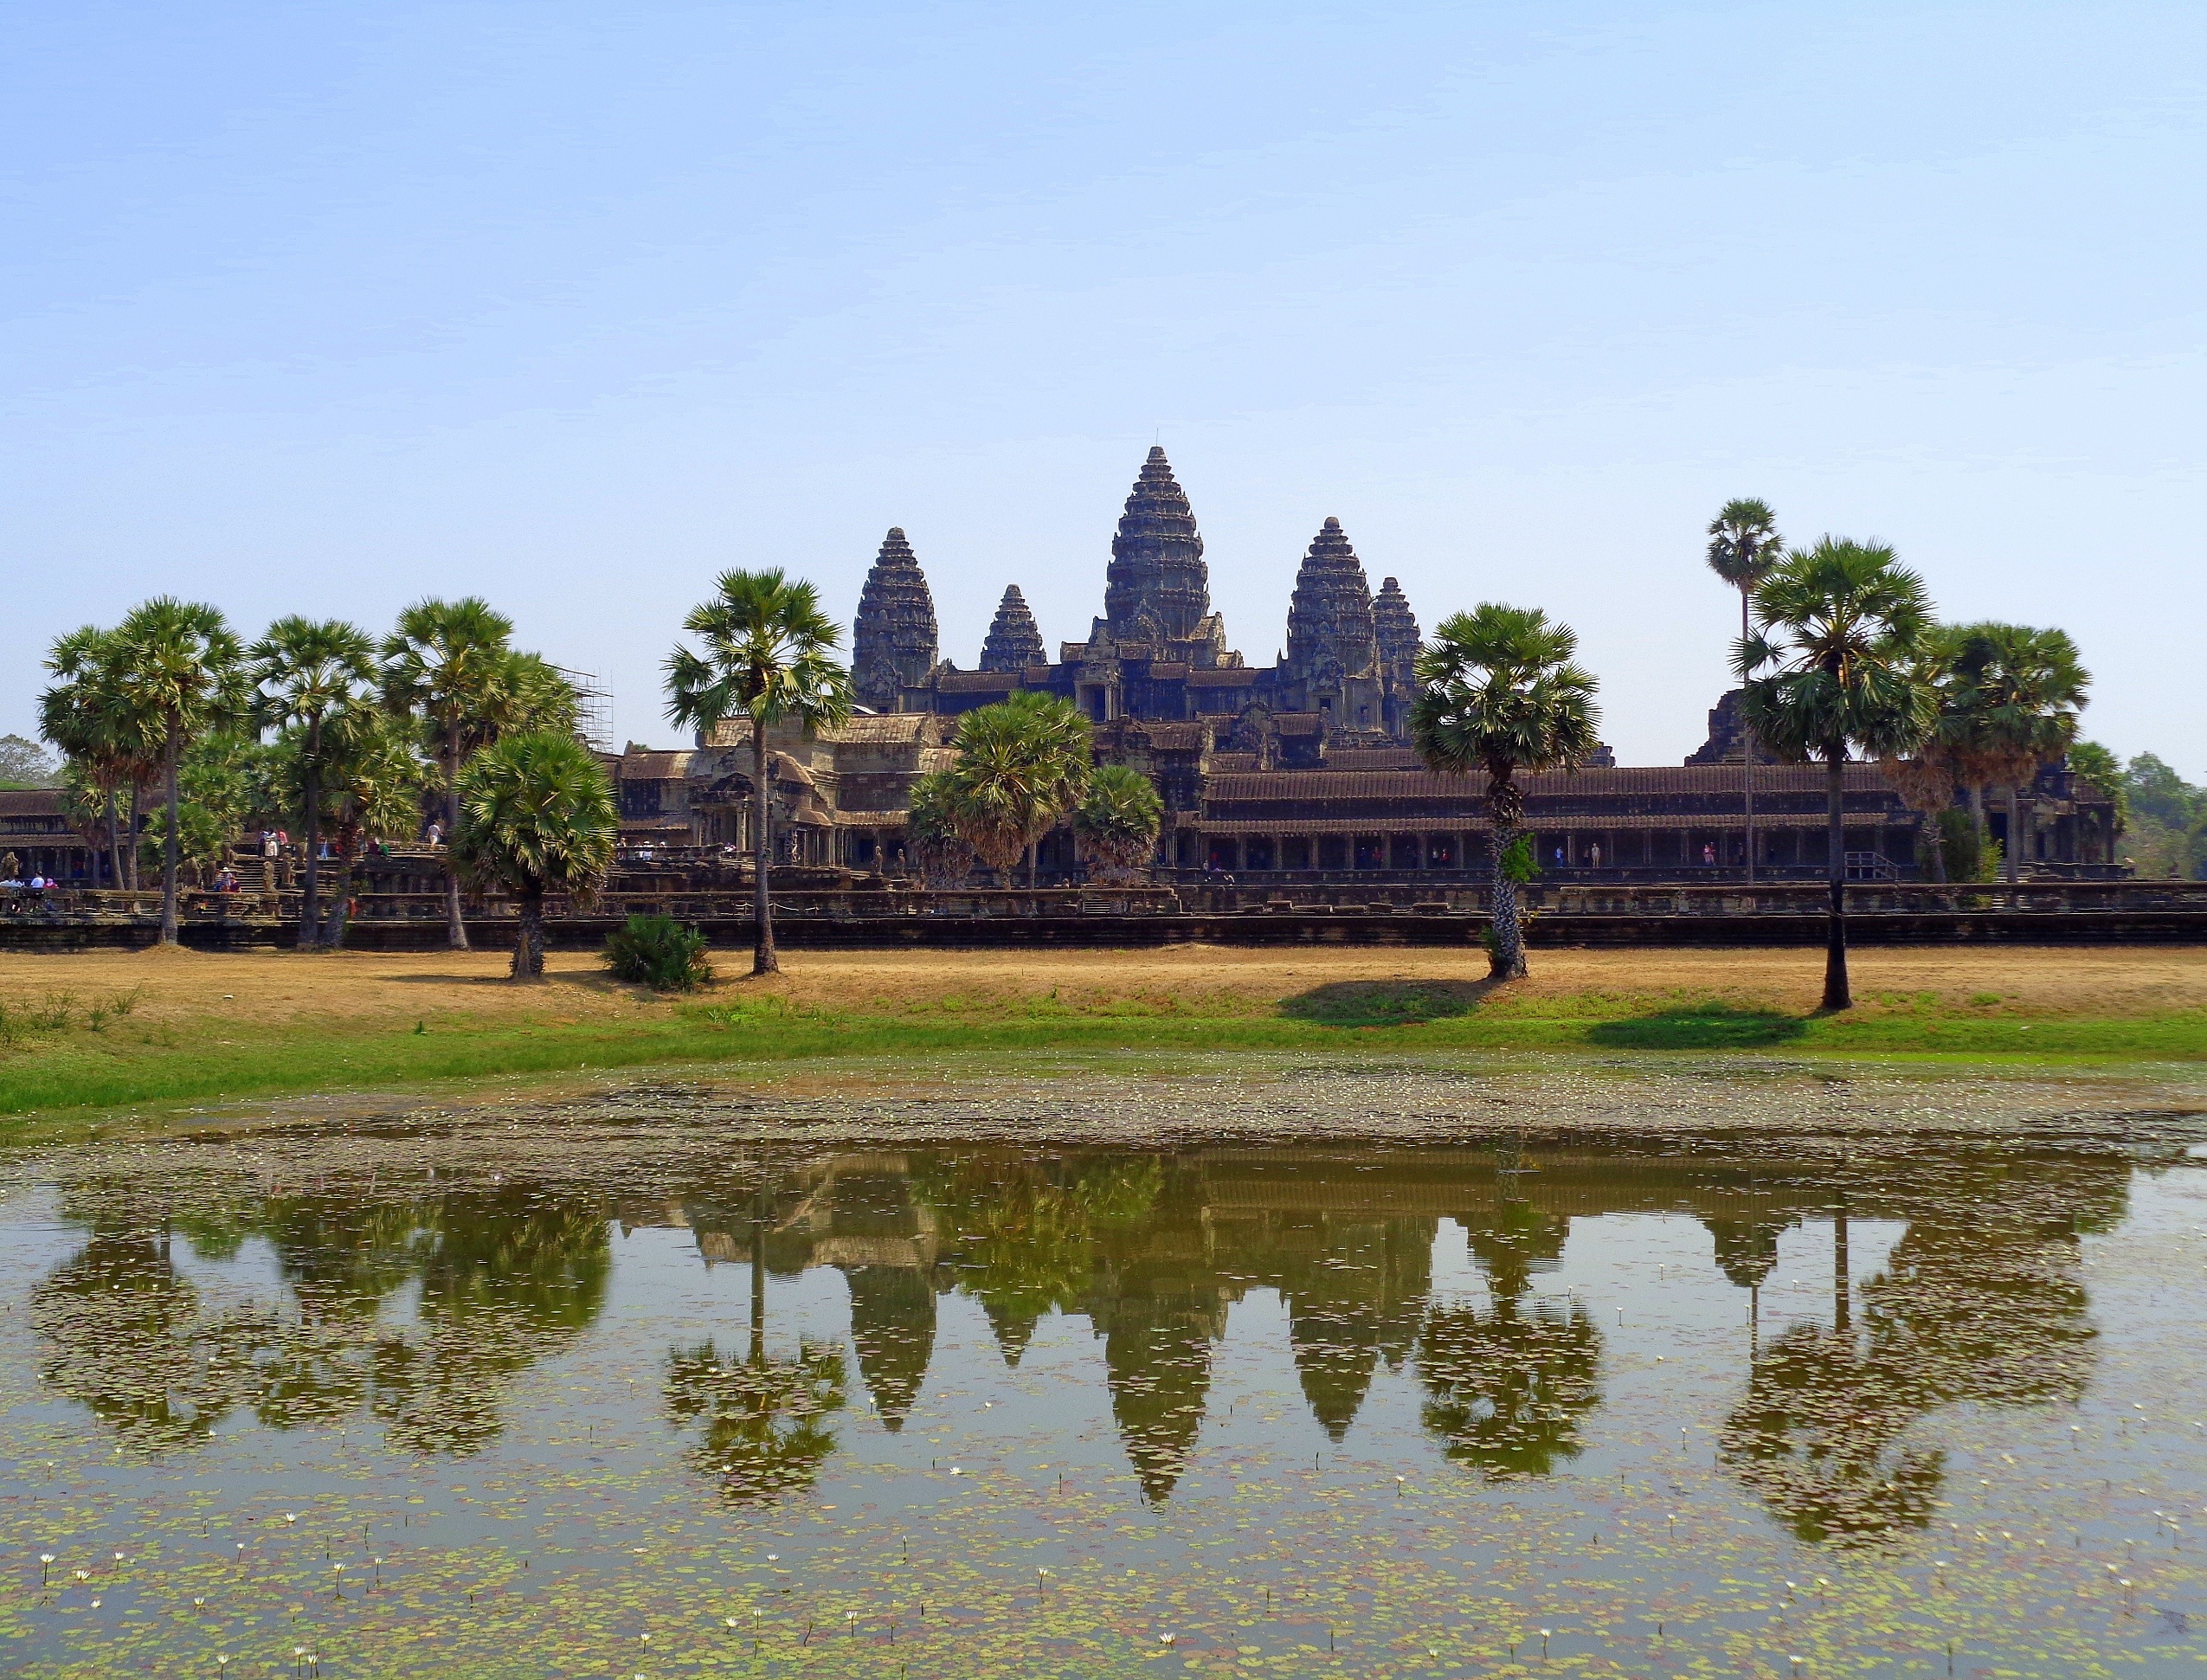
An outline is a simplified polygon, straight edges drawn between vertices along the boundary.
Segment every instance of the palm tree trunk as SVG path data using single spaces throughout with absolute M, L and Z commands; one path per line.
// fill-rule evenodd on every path
M 469 948 L 462 907 L 461 884 L 453 851 L 460 815 L 460 729 L 456 720 L 447 728 L 447 785 L 446 804 L 446 885 L 448 949 L 465 951 Z
M 175 947 L 179 942 L 177 891 L 180 854 L 180 796 L 179 789 L 180 731 L 172 726 L 168 733 L 164 753 L 164 764 L 166 826 L 163 850 L 163 875 L 160 944 Z
M 1516 883 L 1510 876 L 1504 859 L 1517 834 L 1515 826 L 1505 820 L 1492 822 L 1493 872 L 1491 924 L 1495 945 L 1490 956 L 1491 977 L 1505 980 L 1526 977 L 1528 972 L 1516 893 Z
M 756 940 L 753 976 L 780 972 L 773 929 L 769 879 L 771 857 L 770 801 L 768 778 L 768 757 L 763 724 L 753 719 L 754 756 Z
M 543 975 L 543 918 L 544 889 L 540 883 L 531 882 L 520 892 L 518 922 L 511 977 L 518 980 L 537 979 Z
M 754 1192 L 750 1225 L 750 1310 L 749 1359 L 755 1367 L 764 1363 L 763 1341 L 766 1313 L 766 1271 L 763 1252 L 763 1237 L 766 1226 L 766 1209 L 763 1192 Z
M 338 870 L 321 926 L 318 931 L 318 943 L 325 949 L 335 949 L 341 948 L 344 938 L 348 907 L 357 877 L 355 855 L 345 848 L 341 839 Z
M 1844 743 L 1840 742 L 1827 748 L 1827 816 L 1829 898 L 1826 967 L 1822 1007 L 1830 1012 L 1851 1007 L 1848 969 L 1845 917 L 1845 862 L 1843 819 Z
M 125 851 L 128 889 L 135 892 L 141 887 L 139 850 L 140 813 L 142 788 L 134 778 L 130 789 L 130 802 L 125 830 L 131 843 Z
M 319 763 L 320 718 L 315 718 L 309 725 L 306 763 L 304 768 L 304 837 L 305 853 L 300 919 L 296 943 L 300 949 L 311 949 L 316 943 L 319 901 Z
M 1929 849 L 1933 880 L 1942 886 L 1948 882 L 1944 853 L 1943 831 L 1938 821 L 1938 813 L 1933 813 L 1925 827 Z
M 2017 777 L 2011 776 L 2007 794 L 2007 843 L 2005 848 L 2005 870 L 2008 885 L 2013 889 L 2018 883 L 2022 832 L 2020 819 L 2021 804 Z
M 1032 893 L 1037 889 L 1037 873 L 1039 843 L 1031 840 L 1026 848 L 1026 856 L 1028 891 Z
M 1850 1328 L 1851 1286 L 1850 1234 L 1847 1213 L 1843 1197 L 1836 1209 L 1834 1223 L 1835 1245 L 1833 1277 L 1834 1327 L 1836 1333 L 1844 1336 Z
M 123 885 L 120 843 L 119 810 L 120 789 L 115 789 L 108 800 L 106 815 L 108 843 L 107 851 L 108 872 L 112 887 L 119 891 Z
M 1753 737 L 1746 717 L 1744 687 L 1741 692 L 1741 737 L 1743 751 L 1743 789 L 1745 818 L 1746 884 L 1752 888 L 1755 879 L 1756 846 L 1753 795 Z M 1742 624 L 1742 643 L 1746 643 L 1750 633 L 1748 589 L 1741 587 Z

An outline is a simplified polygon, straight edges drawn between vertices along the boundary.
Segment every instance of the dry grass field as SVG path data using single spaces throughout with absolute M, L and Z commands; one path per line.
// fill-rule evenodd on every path
M 544 983 L 510 982 L 503 954 L 95 953 L 0 956 L 0 1113 L 166 1103 L 623 1065 L 968 1052 L 1368 1048 L 1677 1051 L 2184 1061 L 2207 1059 L 2207 949 L 2173 948 L 1866 949 L 1853 955 L 1857 1008 L 1841 1017 L 1818 1015 L 1822 952 L 1811 949 L 1535 951 L 1530 981 L 1494 988 L 1477 951 L 1419 949 L 1258 949 L 1194 946 L 1141 950 L 789 952 L 781 977 L 750 981 L 747 952 L 717 953 L 724 978 L 704 991 L 673 999 L 612 983 L 591 953 L 555 953 Z
M 1431 949 L 1273 949 L 1182 946 L 1146 950 L 783 952 L 781 977 L 751 982 L 745 952 L 716 953 L 723 980 L 699 997 L 775 994 L 793 1005 L 839 1012 L 900 1014 L 950 1001 L 975 1014 L 1050 998 L 1077 1009 L 1136 1001 L 1229 1015 L 1267 1013 L 1322 988 L 1477 982 L 1485 969 L 1481 953 Z M 26 1003 L 66 991 L 86 1003 L 135 990 L 144 1018 L 177 1024 L 342 1022 L 373 1027 L 450 1015 L 487 1023 L 621 1019 L 664 1004 L 608 981 L 593 954 L 554 952 L 544 985 L 511 983 L 503 953 L 207 954 L 152 950 L 56 955 L 0 954 L 0 998 Z M 1851 953 L 1853 984 L 1869 1007 L 1935 998 L 1944 1005 L 2107 1019 L 2207 1010 L 2207 948 L 1870 948 Z M 1690 995 L 1804 1014 L 1816 1008 L 1821 987 L 1821 950 L 1792 949 L 1535 951 L 1531 979 L 1509 994 L 1524 1007 L 1563 1001 Z

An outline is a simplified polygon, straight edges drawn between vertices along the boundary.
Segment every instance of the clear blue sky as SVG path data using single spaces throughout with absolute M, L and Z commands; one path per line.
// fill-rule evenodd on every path
M 1053 644 L 1099 611 L 1110 528 L 1146 447 L 1161 436 L 1194 502 L 1232 641 L 1260 663 L 1278 649 L 1295 564 L 1323 518 L 1339 515 L 1373 577 L 1399 575 L 1424 622 L 1487 597 L 1541 604 L 1579 628 L 1623 759 L 1675 763 L 1702 739 L 1737 607 L 1702 568 L 1702 526 L 1728 496 L 1762 495 L 1797 539 L 1828 531 L 1888 540 L 1926 574 L 1942 612 L 2065 625 L 2098 676 L 2089 733 L 2207 777 L 2207 684 L 2201 681 L 2207 7 L 2178 5 L 1062 7 L 560 6 L 9 6 L 0 14 L 0 731 L 29 731 L 48 640 L 159 590 L 214 599 L 250 634 L 281 611 L 348 615 L 377 629 L 421 594 L 480 592 L 513 614 L 524 644 L 611 680 L 620 736 L 666 743 L 656 675 L 679 617 L 726 565 L 780 563 L 815 579 L 845 616 L 885 526 L 904 525 L 934 583 L 946 654 L 970 665 L 1002 585 L 1020 582 Z

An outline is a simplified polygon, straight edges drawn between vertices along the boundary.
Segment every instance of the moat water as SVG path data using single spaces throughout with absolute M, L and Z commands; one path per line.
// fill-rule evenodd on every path
M 2182 1128 L 2008 1143 L 1963 1136 L 1519 1134 L 1468 1144 L 1363 1143 L 1160 1148 L 752 1142 L 720 1145 L 640 1102 L 615 1135 L 537 1149 L 483 1122 L 369 1122 L 58 1153 L 26 1169 L 0 1214 L 0 1667 L 26 1676 L 1327 1675 L 2193 1675 L 2207 1651 L 2207 1184 Z

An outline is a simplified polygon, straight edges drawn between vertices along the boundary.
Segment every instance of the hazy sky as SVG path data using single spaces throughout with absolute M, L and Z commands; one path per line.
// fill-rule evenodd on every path
M 1146 448 L 1161 438 L 1195 505 L 1231 641 L 1259 664 L 1279 649 L 1295 565 L 1324 517 L 1340 517 L 1373 579 L 1398 575 L 1424 623 L 1485 598 L 1541 604 L 1579 628 L 1624 762 L 1676 762 L 1702 739 L 1737 606 L 1702 566 L 1703 525 L 1728 496 L 1762 495 L 1795 539 L 1828 531 L 1890 541 L 1925 574 L 1943 613 L 2065 625 L 2097 675 L 2088 733 L 2207 777 L 2207 685 L 2201 681 L 2207 7 L 2178 5 L 1062 7 L 560 6 L 0 6 L 0 727 L 28 732 L 49 640 L 162 590 L 215 600 L 248 634 L 283 611 L 346 615 L 377 629 L 420 595 L 480 592 L 513 615 L 523 643 L 610 681 L 618 737 L 667 743 L 656 670 L 682 615 L 725 566 L 777 563 L 816 579 L 845 618 L 885 527 L 906 528 L 934 586 L 946 655 L 970 666 L 1003 584 L 1020 583 L 1049 640 L 1082 637 L 1100 606 L 1110 530 Z

